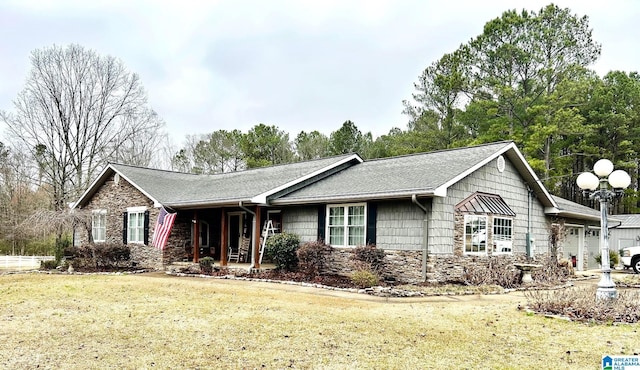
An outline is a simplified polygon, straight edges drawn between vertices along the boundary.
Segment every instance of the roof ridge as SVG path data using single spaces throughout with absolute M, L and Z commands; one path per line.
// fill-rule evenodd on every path
M 434 154 L 455 151 L 465 150 L 483 147 L 492 145 L 505 144 L 510 144 L 515 142 L 512 140 L 503 140 L 501 141 L 492 142 L 488 143 L 484 143 L 472 146 L 464 146 L 453 148 L 442 149 L 433 151 L 412 153 L 406 154 L 387 157 L 377 158 L 373 158 L 365 161 L 365 162 L 370 162 L 386 160 L 402 158 L 430 154 Z
M 148 167 L 112 162 L 108 162 L 108 165 L 114 165 L 140 169 L 172 173 L 175 174 L 181 174 L 206 177 L 204 176 L 216 176 L 245 173 L 257 170 L 263 170 L 269 168 L 276 168 L 289 165 L 308 163 L 331 159 L 346 158 L 350 156 L 356 155 L 360 157 L 358 153 L 345 153 L 347 154 L 342 154 L 319 158 L 309 159 L 309 160 L 278 164 L 260 167 L 248 168 L 240 170 L 208 174 L 198 174 L 187 172 L 177 171 Z
M 108 162 L 108 165 L 122 166 L 126 167 L 139 169 L 146 170 L 150 170 L 154 171 L 171 173 L 176 174 L 192 175 L 199 176 L 198 174 L 188 172 L 178 171 L 148 167 L 136 165 L 127 164 L 114 162 Z
M 213 174 L 208 175 L 218 175 L 234 173 L 241 173 L 269 168 L 275 168 L 280 167 L 297 164 L 308 163 L 335 158 L 335 159 L 340 158 L 344 158 L 355 155 L 360 155 L 356 153 L 348 153 L 346 154 L 333 155 L 327 157 L 317 158 L 301 161 L 292 162 L 275 164 L 267 166 L 260 167 L 248 168 L 237 171 L 226 172 Z

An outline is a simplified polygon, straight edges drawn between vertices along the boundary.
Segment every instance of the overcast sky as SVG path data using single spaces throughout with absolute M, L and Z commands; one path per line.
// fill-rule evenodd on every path
M 254 1 L 183 1 L 47 0 L 37 1 L 5 0 L 0 2 L 0 109 L 12 110 L 12 102 L 23 87 L 29 70 L 29 54 L 33 49 L 75 43 L 122 60 L 130 71 L 139 74 L 152 106 L 166 121 L 168 131 L 177 145 L 181 144 L 186 134 L 208 133 L 220 129 L 239 129 L 245 132 L 257 124 L 275 125 L 289 133 L 292 139 L 301 131 L 318 130 L 328 135 L 349 118 L 364 132 L 371 131 L 375 137 L 386 133 L 393 127 L 406 128 L 407 119 L 402 114 L 402 100 L 410 98 L 414 82 L 424 69 L 434 61 L 481 33 L 484 24 L 509 9 L 539 10 L 551 1 L 436 1 L 382 0 Z M 558 6 L 570 8 L 575 14 L 588 16 L 595 40 L 603 45 L 601 58 L 593 68 L 601 75 L 611 70 L 638 71 L 640 60 L 640 2 L 631 0 L 566 1 L 556 0 Z

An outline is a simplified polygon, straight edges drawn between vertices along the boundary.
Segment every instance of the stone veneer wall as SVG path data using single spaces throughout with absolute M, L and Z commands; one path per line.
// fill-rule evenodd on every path
M 491 256 L 447 255 L 430 255 L 428 259 L 427 270 L 427 281 L 441 283 L 450 282 L 457 283 L 462 282 L 465 269 L 471 267 L 486 267 L 490 260 Z M 542 257 L 538 255 L 532 262 L 527 259 L 526 254 L 520 253 L 516 253 L 508 255 L 498 255 L 502 258 L 506 259 L 510 264 L 519 263 L 541 263 L 537 259 Z
M 112 175 L 99 189 L 84 208 L 88 210 L 106 210 L 106 241 L 114 243 L 123 243 L 123 213 L 127 211 L 127 207 L 146 207 L 149 212 L 149 244 L 151 241 L 159 211 L 154 206 L 152 201 L 121 177 L 116 183 Z M 162 269 L 163 265 L 175 261 L 182 261 L 186 255 L 183 241 L 190 239 L 190 225 L 191 215 L 183 215 L 179 214 L 177 218 L 165 249 L 161 251 L 150 245 L 128 244 L 131 251 L 131 260 L 136 266 L 145 268 Z M 89 242 L 87 233 L 82 230 L 77 234 L 80 244 Z
M 385 257 L 383 269 L 381 274 L 383 278 L 392 277 L 398 281 L 413 283 L 422 282 L 422 252 L 418 251 L 385 250 Z M 354 271 L 353 262 L 351 258 L 353 254 L 353 249 L 349 248 L 334 248 L 333 252 L 327 256 L 328 260 L 322 273 L 348 276 Z
M 432 255 L 428 255 L 426 281 L 434 283 L 463 282 L 463 278 L 465 269 L 473 266 L 486 267 L 490 260 L 490 256 L 448 255 Z M 422 251 L 385 250 L 385 259 L 381 277 L 386 278 L 393 277 L 396 281 L 410 283 L 420 283 L 425 281 L 422 276 Z M 354 271 L 353 262 L 351 258 L 354 249 L 346 248 L 335 248 L 328 258 L 327 264 L 322 272 L 326 274 L 333 274 L 347 276 Z M 526 254 L 517 253 L 509 255 L 499 255 L 510 263 L 540 263 L 546 256 L 538 255 L 531 261 L 527 259 Z

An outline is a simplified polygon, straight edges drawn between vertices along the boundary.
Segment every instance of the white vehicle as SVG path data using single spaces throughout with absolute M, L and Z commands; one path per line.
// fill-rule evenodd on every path
M 476 246 L 480 246 L 484 247 L 486 244 L 486 231 L 487 230 L 484 229 L 477 231 L 472 235 L 472 245 Z
M 512 252 L 512 242 L 509 240 L 493 240 L 493 252 L 498 253 L 508 253 Z M 487 237 L 486 232 L 487 234 L 486 228 L 481 230 L 477 231 L 472 235 L 472 246 L 480 246 L 480 250 L 484 250 L 486 243 Z
M 628 247 L 623 249 L 621 260 L 626 269 L 627 268 L 632 267 L 635 273 L 640 273 L 640 246 L 636 246 L 632 247 Z

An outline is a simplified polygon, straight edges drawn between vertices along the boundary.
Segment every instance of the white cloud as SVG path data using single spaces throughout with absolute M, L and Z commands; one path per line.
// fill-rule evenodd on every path
M 301 130 L 320 130 L 328 134 L 350 118 L 363 131 L 371 131 L 378 136 L 395 126 L 404 127 L 407 119 L 400 114 L 402 100 L 410 97 L 413 83 L 424 68 L 441 56 L 481 33 L 484 24 L 508 9 L 524 6 L 537 11 L 549 2 L 537 0 L 524 3 L 502 0 L 489 2 L 467 1 L 339 1 L 256 0 L 220 1 L 118 1 L 110 0 L 88 1 L 76 0 L 27 1 L 17 0 L 0 2 L 0 34 L 12 36 L 0 39 L 0 109 L 10 109 L 10 103 L 22 87 L 27 73 L 29 51 L 54 44 L 62 45 L 74 42 L 121 59 L 130 70 L 140 75 L 153 106 L 165 119 L 174 137 L 179 138 L 187 134 L 209 132 L 221 128 L 247 130 L 259 123 L 275 124 L 294 136 Z M 557 4 L 581 15 L 589 15 L 595 39 L 603 44 L 603 54 L 595 69 L 602 74 L 611 69 L 636 70 L 640 54 L 634 45 L 640 27 L 637 23 L 640 5 L 630 1 L 582 1 L 557 0 Z

